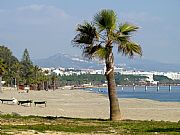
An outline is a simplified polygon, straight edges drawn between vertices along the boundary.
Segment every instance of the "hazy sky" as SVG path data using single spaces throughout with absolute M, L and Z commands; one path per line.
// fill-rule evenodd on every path
M 180 0 L 109 0 L 0 0 L 0 45 L 5 45 L 11 49 L 16 57 L 21 58 L 23 52 L 26 47 L 29 51 L 31 58 L 44 58 L 50 56 L 59 52 L 79 55 L 80 53 L 79 49 L 72 47 L 71 41 L 76 34 L 75 29 L 78 23 L 82 23 L 85 19 L 91 21 L 95 14 L 102 9 L 113 9 L 118 15 L 120 23 L 125 22 L 129 22 L 140 26 L 141 28 L 134 36 L 134 40 L 141 44 L 143 51 L 143 58 L 145 59 L 154 60 L 167 63 L 180 63 Z

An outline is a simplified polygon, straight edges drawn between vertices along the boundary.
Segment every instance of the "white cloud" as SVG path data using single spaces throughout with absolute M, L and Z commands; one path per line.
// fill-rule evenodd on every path
M 54 6 L 48 5 L 28 5 L 30 6 L 26 6 L 17 8 L 17 11 L 24 13 L 23 12 L 27 13 L 26 12 L 38 13 L 36 14 L 41 13 L 44 15 L 46 14 L 46 15 L 50 16 L 54 16 L 58 17 L 57 16 L 65 18 L 67 18 L 71 16 L 69 15 L 64 11 L 63 10 L 58 8 Z
M 0 24 L 4 24 L 6 23 L 14 25 L 16 24 L 21 26 L 30 25 L 47 25 L 52 26 L 58 24 L 64 24 L 69 21 L 70 22 L 72 21 L 73 17 L 72 17 L 63 10 L 54 6 L 48 5 L 42 5 L 32 4 L 34 5 L 30 5 L 16 8 L 17 9 L 8 9 L 6 10 L 0 9 L 0 17 L 2 20 Z M 2 22 L 3 20 L 4 22 L 4 23 Z
M 74 28 L 76 22 L 75 18 L 66 13 L 64 10 L 55 6 L 47 5 L 30 5 L 26 6 L 20 7 L 13 9 L 7 9 L 1 13 L 0 14 L 1 21 L 0 22 L 0 40 L 4 43 L 8 45 L 8 44 L 13 48 L 14 48 L 16 54 L 20 54 L 23 49 L 26 48 L 30 49 L 34 54 L 32 55 L 35 57 L 40 56 L 38 57 L 43 57 L 49 55 L 47 54 L 52 54 L 58 50 L 56 49 L 65 50 L 72 50 L 72 46 L 68 45 L 71 44 L 72 36 Z

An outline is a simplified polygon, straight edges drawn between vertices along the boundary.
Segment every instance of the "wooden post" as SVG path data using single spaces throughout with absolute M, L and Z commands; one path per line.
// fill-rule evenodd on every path
M 159 90 L 159 83 L 157 83 L 157 93 Z
M 147 85 L 145 85 L 145 93 L 147 90 Z
M 171 85 L 169 85 L 169 92 L 171 92 Z
M 135 84 L 133 84 L 133 91 L 135 91 Z

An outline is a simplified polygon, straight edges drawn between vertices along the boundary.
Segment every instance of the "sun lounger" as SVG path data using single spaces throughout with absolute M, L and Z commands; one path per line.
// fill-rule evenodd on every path
M 3 105 L 3 102 L 8 102 L 6 103 L 11 102 L 14 100 L 12 99 L 0 99 Z
M 44 104 L 46 108 L 46 103 L 48 102 L 44 101 L 34 101 L 35 107 L 37 103 L 38 104 Z
M 20 100 L 22 101 L 18 101 L 18 105 L 29 104 L 30 104 L 31 107 L 31 103 L 34 101 L 30 100 Z

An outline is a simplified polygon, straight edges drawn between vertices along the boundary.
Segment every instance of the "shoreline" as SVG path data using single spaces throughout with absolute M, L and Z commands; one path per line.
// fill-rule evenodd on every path
M 10 104 L 4 104 L 0 103 L 1 114 L 8 114 L 15 113 L 26 116 L 30 115 L 41 116 L 51 116 L 81 118 L 92 118 L 109 119 L 109 101 L 108 96 L 101 93 L 94 93 L 96 92 L 75 89 L 71 90 L 66 90 L 58 89 L 54 91 L 31 91 L 28 93 L 18 93 L 17 90 L 8 90 L 5 88 L 7 90 L 3 90 L 3 93 L 0 93 L 0 98 L 6 98 L 8 99 L 14 97 L 19 100 L 25 100 L 30 99 L 34 101 L 40 101 L 44 100 L 47 101 L 47 107 L 44 107 L 44 105 L 40 105 L 34 106 L 34 103 L 30 106 L 25 105 L 25 106 Z M 169 121 L 178 122 L 180 119 L 180 102 L 164 102 L 153 100 L 148 99 L 128 98 L 118 98 L 119 100 L 120 109 L 122 114 L 122 119 L 142 120 L 146 120 Z
M 144 87 L 137 87 L 137 89 L 130 89 L 128 88 L 130 87 L 126 87 L 129 89 L 120 89 L 122 88 L 121 87 L 117 88 L 118 99 L 119 98 L 131 98 L 144 99 L 148 99 L 156 101 L 165 102 L 180 102 L 180 87 L 178 87 L 178 89 L 173 90 L 169 92 L 170 91 L 166 89 L 162 89 L 158 91 L 156 89 L 152 89 L 145 91 L 142 89 Z M 91 91 L 98 94 L 102 94 L 106 95 L 108 94 L 107 89 L 108 88 L 102 88 L 96 87 L 98 88 L 88 88 L 83 90 L 90 91 Z

